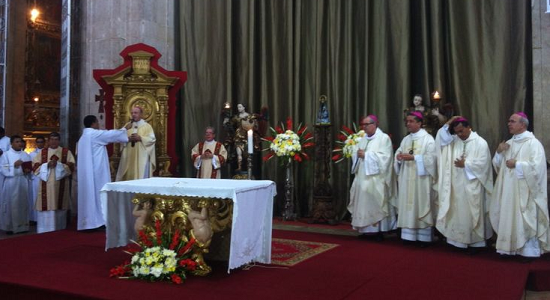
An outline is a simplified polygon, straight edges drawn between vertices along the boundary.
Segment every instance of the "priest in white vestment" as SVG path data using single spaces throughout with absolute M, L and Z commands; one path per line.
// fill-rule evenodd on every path
M 224 165 L 227 159 L 227 152 L 223 144 L 216 141 L 215 138 L 215 132 L 213 127 L 208 126 L 205 130 L 205 141 L 197 144 L 192 148 L 191 158 L 194 166 L 197 170 L 197 178 L 217 179 L 221 178 L 221 172 L 219 172 L 222 165 Z
M 2 153 L 7 152 L 10 148 L 10 138 L 6 136 L 5 135 L 5 130 L 4 128 L 0 126 L 0 155 L 1 157 Z M 2 173 L 0 171 L 0 190 L 2 189 L 2 185 L 4 180 Z
M 128 142 L 127 129 L 131 128 L 132 123 L 128 123 L 125 128 L 118 130 L 100 130 L 98 121 L 96 116 L 89 115 L 84 118 L 84 131 L 78 142 L 77 152 L 78 168 L 78 216 L 77 229 L 81 230 L 94 229 L 105 225 L 105 215 L 100 200 L 100 191 L 103 186 L 111 181 L 109 160 L 107 150 L 105 146 L 111 143 L 124 143 Z
M 374 115 L 369 115 L 361 120 L 360 126 L 366 134 L 357 145 L 357 149 L 352 155 L 352 173 L 355 177 L 350 190 L 350 202 L 347 208 L 352 215 L 352 228 L 365 235 L 376 235 L 377 240 L 383 240 L 382 232 L 385 232 L 396 229 L 397 221 L 395 210 L 396 201 L 393 162 L 393 149 L 390 137 L 378 127 L 378 118 Z
M 490 150 L 486 141 L 472 130 L 468 120 L 460 116 L 454 116 L 437 132 L 436 143 L 438 150 L 438 198 L 439 208 L 437 217 L 436 226 L 440 233 L 446 237 L 447 243 L 460 248 L 477 247 L 486 247 L 486 240 L 493 234 L 488 215 L 488 207 L 493 187 L 493 175 Z
M 9 234 L 14 233 L 25 232 L 29 230 L 28 209 L 28 201 L 29 175 L 32 169 L 30 156 L 22 150 L 23 141 L 20 136 L 14 135 L 11 138 L 12 143 L 10 149 L 4 152 L 0 158 L 0 162 L 1 172 L 4 178 L 4 182 L 0 196 L 0 229 L 7 232 Z
M 142 119 L 143 109 L 137 106 L 132 108 L 131 113 L 132 118 L 131 122 L 132 127 L 127 133 L 129 142 L 125 144 L 121 145 L 122 150 L 121 157 L 116 177 L 116 181 L 142 179 L 151 177 L 156 168 L 156 161 L 155 146 L 156 138 L 152 126 Z
M 508 121 L 508 128 L 513 137 L 507 141 L 500 143 L 493 159 L 493 165 L 497 174 L 492 201 L 489 208 L 491 223 L 497 235 L 496 249 L 498 253 L 505 255 L 520 255 L 526 257 L 538 257 L 542 254 L 550 251 L 549 238 L 549 220 L 547 192 L 547 172 L 545 151 L 541 143 L 531 132 L 527 131 L 529 121 L 526 114 L 521 111 L 512 115 Z
M 35 206 L 40 180 L 39 176 L 34 175 L 31 171 L 30 178 L 31 176 L 30 182 L 29 195 L 29 220 L 33 222 L 37 221 Z M 36 147 L 34 151 L 30 152 L 29 155 L 32 160 L 40 153 L 45 146 L 45 138 L 42 136 L 36 136 L 35 141 Z
M 435 141 L 431 135 L 422 128 L 423 117 L 421 112 L 413 111 L 406 116 L 406 126 L 410 134 L 404 137 L 395 155 L 394 167 L 398 177 L 398 226 L 401 230 L 401 239 L 408 241 L 432 242 L 433 238 L 434 219 L 437 212 L 435 208 L 437 177 L 437 169 Z
M 71 174 L 74 170 L 75 162 L 74 156 L 70 150 L 59 146 L 60 142 L 60 135 L 56 132 L 52 132 L 49 137 L 48 142 L 48 148 L 44 148 L 33 160 L 33 167 L 35 175 L 39 177 L 40 181 L 35 206 L 37 213 L 37 233 L 42 233 L 65 229 L 67 224 L 67 213 L 70 208 L 71 197 L 70 199 Z

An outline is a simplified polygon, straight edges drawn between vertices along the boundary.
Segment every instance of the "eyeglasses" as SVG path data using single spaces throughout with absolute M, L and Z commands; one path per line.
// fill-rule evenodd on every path
M 369 122 L 371 123 L 360 123 L 361 126 L 364 126 L 362 125 L 367 126 L 375 123 L 373 122 Z

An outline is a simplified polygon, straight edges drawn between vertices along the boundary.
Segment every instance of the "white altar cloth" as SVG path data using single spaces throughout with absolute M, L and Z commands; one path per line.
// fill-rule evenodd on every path
M 116 182 L 105 184 L 101 191 L 102 210 L 106 221 L 106 249 L 128 245 L 130 239 L 135 239 L 134 224 L 134 218 L 132 214 L 133 205 L 131 201 L 135 194 L 141 194 L 219 198 L 229 198 L 234 201 L 228 272 L 250 262 L 271 263 L 272 218 L 273 214 L 273 198 L 276 194 L 276 187 L 274 181 L 262 180 L 237 180 L 215 179 L 177 178 L 154 177 L 146 179 Z

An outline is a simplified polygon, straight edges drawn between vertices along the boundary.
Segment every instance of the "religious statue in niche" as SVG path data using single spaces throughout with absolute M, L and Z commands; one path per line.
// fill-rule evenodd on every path
M 246 173 L 248 167 L 247 160 L 251 149 L 252 154 L 261 151 L 261 137 L 265 135 L 265 131 L 267 122 L 267 107 L 262 108 L 262 113 L 258 114 L 253 114 L 246 111 L 246 107 L 242 104 L 237 104 L 237 113 L 233 116 L 230 104 L 227 102 L 222 110 L 223 124 L 227 134 L 224 144 L 229 154 L 229 164 L 231 167 L 231 175 L 235 178 L 241 178 L 244 173 Z M 250 139 L 252 140 L 252 147 L 248 148 L 249 138 L 248 134 L 249 130 L 253 131 Z M 253 164 L 259 166 L 259 162 Z
M 327 104 L 327 97 L 326 95 L 322 95 L 319 100 L 320 104 L 319 109 L 317 116 L 317 119 L 316 124 L 319 125 L 323 125 L 330 124 L 329 114 Z

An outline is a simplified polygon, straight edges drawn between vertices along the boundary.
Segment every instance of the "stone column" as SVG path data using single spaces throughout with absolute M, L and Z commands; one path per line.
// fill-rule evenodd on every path
M 94 100 L 100 87 L 93 79 L 92 74 L 93 69 L 112 69 L 122 64 L 123 60 L 119 53 L 127 46 L 138 43 L 144 43 L 157 49 L 162 55 L 159 61 L 159 65 L 168 70 L 174 70 L 175 63 L 174 59 L 175 47 L 174 43 L 175 31 L 175 20 L 174 11 L 175 0 L 142 0 L 138 1 L 118 0 L 83 0 L 80 5 L 82 10 L 81 31 L 81 59 L 80 121 L 85 115 L 93 114 L 99 117 L 98 110 L 100 104 Z M 81 120 L 77 126 L 83 127 Z M 100 120 L 103 126 L 105 120 Z
M 550 159 L 550 135 L 546 134 L 550 131 L 550 36 L 550 13 L 547 13 L 547 0 L 532 0 L 532 36 L 533 58 L 533 82 L 534 120 L 534 134 L 542 143 L 545 149 L 547 159 Z

